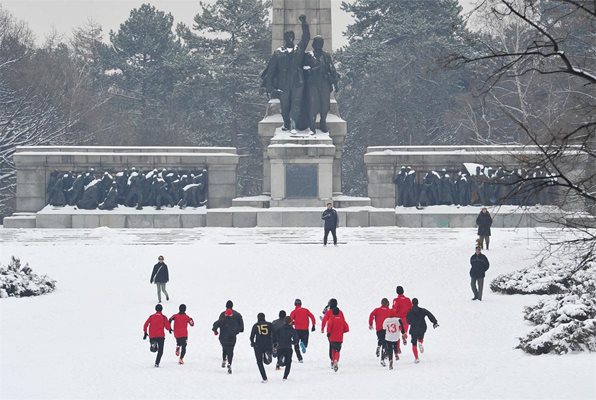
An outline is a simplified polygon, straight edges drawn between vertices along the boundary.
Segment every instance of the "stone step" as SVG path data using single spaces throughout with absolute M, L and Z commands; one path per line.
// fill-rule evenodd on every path
M 3 218 L 3 224 L 4 228 L 17 229 L 36 228 L 36 214 L 32 214 L 28 215 L 15 215 Z
M 281 114 L 274 114 L 265 117 L 258 123 L 258 131 L 260 136 L 273 136 L 277 128 L 283 127 L 283 120 Z M 341 137 L 347 135 L 347 122 L 335 114 L 329 114 L 327 118 L 327 125 L 332 137 Z

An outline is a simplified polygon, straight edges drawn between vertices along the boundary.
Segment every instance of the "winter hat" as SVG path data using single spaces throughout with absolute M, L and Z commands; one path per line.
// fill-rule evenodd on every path
M 300 299 L 296 299 L 294 303 L 295 306 L 301 305 L 302 303 Z
M 283 310 L 281 310 L 278 315 L 279 315 L 280 320 L 281 319 L 286 317 L 286 312 Z
M 335 307 L 333 307 L 332 310 L 332 314 L 335 315 L 339 315 L 339 310 L 340 312 L 339 308 Z
M 225 316 L 232 316 L 233 314 L 233 313 L 232 309 L 228 308 L 225 311 Z
M 397 286 L 396 288 L 396 292 L 398 295 L 402 295 L 404 294 L 404 290 L 402 286 Z
M 226 303 L 226 308 L 230 309 L 233 308 L 233 302 L 230 300 L 229 299 Z
M 187 308 L 185 304 L 180 304 L 179 308 L 179 312 L 181 313 L 185 313 L 186 309 Z
M 336 308 L 338 303 L 336 299 L 333 298 L 329 300 L 328 304 L 330 308 Z
M 160 312 L 164 309 L 163 308 L 161 304 L 157 304 L 155 307 L 155 310 L 159 312 Z
M 417 306 L 419 302 L 420 301 L 416 298 L 413 298 L 412 300 L 412 304 L 415 306 Z
M 261 312 L 257 314 L 257 317 L 258 321 L 264 321 L 265 319 L 265 314 Z

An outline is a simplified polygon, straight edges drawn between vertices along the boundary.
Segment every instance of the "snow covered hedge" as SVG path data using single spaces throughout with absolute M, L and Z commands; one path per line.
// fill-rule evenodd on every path
M 32 273 L 31 269 L 28 265 L 22 266 L 19 258 L 13 256 L 7 266 L 0 266 L 0 298 L 13 297 L 22 297 L 35 296 L 52 292 L 56 286 L 56 281 L 46 276 L 40 276 Z
M 579 271 L 575 272 L 578 264 L 569 260 L 563 263 L 547 262 L 543 260 L 534 266 L 507 274 L 501 275 L 491 282 L 491 290 L 508 294 L 547 294 L 554 295 L 539 301 L 536 305 L 524 308 L 524 318 L 538 325 L 525 336 L 521 338 L 517 347 L 531 354 L 539 354 L 552 353 L 563 354 L 573 351 L 596 351 L 596 262 L 589 263 Z

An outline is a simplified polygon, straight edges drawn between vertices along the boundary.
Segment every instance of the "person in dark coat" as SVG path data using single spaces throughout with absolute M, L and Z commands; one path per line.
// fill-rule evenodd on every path
M 277 353 L 278 345 L 276 338 L 276 334 L 279 329 L 285 324 L 286 310 L 280 310 L 278 316 L 279 318 L 272 322 L 273 338 L 273 356 L 277 358 Z M 276 363 L 276 370 L 279 370 L 281 368 L 280 364 L 280 360 L 278 357 Z
M 255 354 L 257 365 L 262 378 L 262 383 L 267 383 L 268 379 L 265 371 L 264 364 L 269 365 L 272 361 L 273 332 L 272 323 L 265 321 L 265 314 L 261 312 L 257 316 L 257 322 L 253 325 L 250 336 L 251 347 L 253 347 Z
M 216 336 L 219 334 L 219 340 L 222 347 L 222 368 L 225 368 L 227 363 L 227 370 L 228 374 L 232 374 L 232 364 L 237 334 L 243 331 L 243 325 L 240 325 L 241 317 L 237 319 L 238 313 L 235 317 L 234 312 L 231 308 L 227 308 L 220 316 L 218 320 L 214 322 L 212 330 Z
M 418 348 L 422 354 L 424 351 L 423 345 L 424 335 L 427 329 L 427 326 L 425 321 L 425 317 L 428 317 L 433 324 L 433 328 L 436 329 L 439 325 L 437 320 L 430 311 L 427 310 L 418 306 L 419 302 L 417 298 L 412 298 L 412 308 L 408 313 L 406 318 L 410 328 L 409 330 L 411 338 L 412 350 L 415 357 L 415 363 L 419 363 L 418 352 Z
M 277 355 L 281 366 L 285 366 L 283 380 L 287 380 L 290 372 L 292 360 L 293 348 L 298 342 L 298 337 L 296 331 L 292 325 L 292 319 L 290 316 L 286 316 L 282 325 L 275 332 L 277 347 Z
M 486 244 L 486 248 L 488 251 L 490 242 L 492 219 L 487 209 L 488 208 L 483 207 L 476 220 L 476 224 L 478 227 L 479 244 L 482 250 L 484 242 Z
M 154 265 L 150 280 L 151 284 L 155 283 L 157 288 L 158 302 L 161 303 L 161 292 L 163 291 L 166 297 L 166 300 L 169 301 L 169 295 L 166 289 L 166 284 L 169 280 L 169 273 L 167 265 L 164 262 L 164 257 L 160 255 L 158 258 L 158 263 Z
M 470 272 L 471 282 L 471 286 L 474 296 L 473 300 L 482 300 L 483 284 L 485 273 L 489 268 L 489 262 L 486 256 L 481 253 L 481 248 L 477 246 L 475 249 L 475 254 L 471 256 L 470 262 L 471 266 Z
M 337 242 L 336 229 L 338 225 L 338 218 L 337 211 L 332 207 L 332 203 L 327 203 L 327 209 L 323 212 L 321 217 L 324 221 L 324 246 L 326 246 L 329 232 L 333 235 L 334 246 L 337 246 Z

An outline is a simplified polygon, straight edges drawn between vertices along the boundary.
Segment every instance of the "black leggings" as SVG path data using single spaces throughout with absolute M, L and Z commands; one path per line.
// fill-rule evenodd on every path
M 269 364 L 271 360 L 271 348 L 265 349 L 254 347 L 254 349 L 257 365 L 260 373 L 263 380 L 267 380 L 267 376 L 265 371 L 264 364 L 265 363 Z M 269 362 L 265 361 L 265 357 L 267 353 L 268 354 Z
M 163 354 L 164 348 L 165 337 L 155 337 L 157 338 L 152 338 L 150 339 L 151 343 L 157 343 L 158 349 L 155 362 L 156 365 L 159 365 Z
M 289 375 L 291 367 L 292 361 L 292 355 L 293 351 L 291 347 L 287 348 L 284 348 L 278 349 L 277 354 L 278 358 L 278 362 L 285 367 L 283 378 L 286 379 Z
M 309 333 L 308 329 L 305 330 L 296 330 L 298 338 L 298 341 L 295 343 L 294 348 L 297 357 L 299 361 L 303 358 L 301 354 L 299 344 L 301 340 L 303 342 L 305 347 L 308 347 Z
M 386 353 L 390 362 L 391 361 L 393 360 L 393 355 L 396 354 L 397 354 L 398 346 L 398 342 L 394 342 L 386 341 L 385 344 L 386 349 Z
M 227 361 L 230 366 L 232 363 L 234 352 L 234 348 L 236 343 L 236 339 L 232 342 L 228 342 L 224 343 L 220 342 L 222 346 L 222 360 L 224 361 L 228 360 Z
M 177 346 L 181 347 L 180 359 L 183 359 L 186 353 L 187 339 L 187 337 L 182 337 L 180 338 L 176 338 Z

